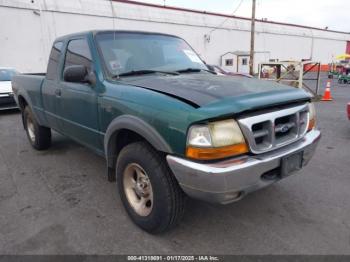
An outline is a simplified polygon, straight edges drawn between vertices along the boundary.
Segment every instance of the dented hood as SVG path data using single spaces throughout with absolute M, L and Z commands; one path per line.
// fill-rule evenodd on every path
M 283 93 L 288 93 L 288 100 L 295 101 L 309 99 L 310 97 L 305 91 L 270 81 L 264 81 L 252 78 L 248 78 L 239 76 L 221 76 L 208 73 L 189 73 L 176 76 L 168 75 L 155 76 L 157 75 L 149 75 L 142 77 L 123 78 L 123 82 L 129 84 L 167 94 L 193 105 L 196 107 L 202 107 L 213 103 L 215 104 L 222 100 L 224 101 L 230 98 L 246 96 L 250 97 L 253 96 L 255 97 L 260 95 L 267 99 L 266 104 L 269 104 L 268 97 L 272 95 L 276 96 L 281 95 L 281 100 L 283 100 Z

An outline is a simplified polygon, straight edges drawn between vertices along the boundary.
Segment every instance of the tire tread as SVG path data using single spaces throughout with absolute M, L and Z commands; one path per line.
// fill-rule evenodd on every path
M 31 144 L 35 149 L 40 150 L 44 150 L 48 149 L 51 145 L 51 130 L 50 128 L 39 125 L 33 114 L 31 110 L 28 106 L 26 106 L 23 112 L 24 127 L 25 127 L 27 133 L 27 127 L 26 120 L 28 116 L 32 119 L 35 129 L 35 141 L 33 142 L 28 138 Z
M 148 163 L 152 163 L 152 167 L 155 172 L 159 172 L 164 174 L 159 178 L 163 180 L 161 184 L 165 184 L 169 186 L 167 192 L 167 201 L 171 203 L 168 208 L 170 208 L 167 213 L 168 217 L 166 220 L 166 223 L 162 223 L 161 226 L 147 231 L 151 233 L 159 233 L 170 230 L 176 226 L 181 220 L 184 214 L 186 202 L 186 197 L 184 193 L 180 187 L 175 177 L 171 172 L 163 156 L 146 142 L 140 141 L 127 145 L 121 152 L 119 157 L 123 157 L 125 155 L 136 152 L 144 157 Z

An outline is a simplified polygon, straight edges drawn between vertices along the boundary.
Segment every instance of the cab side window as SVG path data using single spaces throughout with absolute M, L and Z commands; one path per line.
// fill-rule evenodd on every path
M 90 50 L 86 39 L 75 39 L 70 41 L 69 42 L 67 48 L 66 54 L 65 58 L 64 69 L 68 67 L 68 66 L 77 65 L 82 65 L 86 66 L 88 72 L 90 73 L 92 69 L 92 60 Z
M 58 42 L 54 43 L 50 54 L 47 71 L 46 78 L 50 80 L 54 80 L 57 79 L 58 66 L 61 52 L 63 43 L 61 42 Z

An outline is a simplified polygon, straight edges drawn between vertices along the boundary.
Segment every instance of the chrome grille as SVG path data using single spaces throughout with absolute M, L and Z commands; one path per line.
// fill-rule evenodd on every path
M 243 133 L 249 144 L 251 151 L 256 154 L 266 152 L 286 145 L 296 141 L 304 136 L 306 132 L 309 119 L 309 113 L 308 104 L 304 104 L 304 105 L 287 108 L 276 111 L 262 113 L 257 115 L 246 116 L 238 119 L 238 121 Z

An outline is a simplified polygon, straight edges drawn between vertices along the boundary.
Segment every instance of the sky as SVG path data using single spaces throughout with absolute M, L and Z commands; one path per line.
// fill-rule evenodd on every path
M 328 29 L 350 32 L 350 0 L 257 0 L 257 5 L 256 18 L 266 18 L 271 21 L 284 22 L 322 28 L 328 27 Z M 194 9 L 202 11 L 208 11 L 228 14 L 232 14 L 236 10 L 234 15 L 247 17 L 251 17 L 251 8 L 252 0 L 165 0 L 165 5 Z M 164 0 L 135 0 L 137 1 L 164 5 Z

